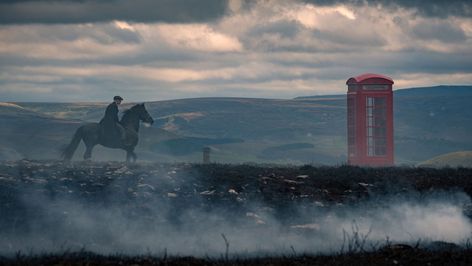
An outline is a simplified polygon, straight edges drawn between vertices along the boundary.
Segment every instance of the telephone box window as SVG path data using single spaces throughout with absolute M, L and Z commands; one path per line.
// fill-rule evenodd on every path
M 367 146 L 368 156 L 386 156 L 386 114 L 385 110 L 386 106 L 386 97 L 369 97 L 368 95 L 366 105 L 367 111 L 367 115 L 366 119 L 367 123 Z

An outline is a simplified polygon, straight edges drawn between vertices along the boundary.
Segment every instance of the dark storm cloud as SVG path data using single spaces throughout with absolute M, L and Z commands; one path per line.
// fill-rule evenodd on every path
M 465 41 L 467 38 L 464 32 L 458 25 L 454 25 L 450 23 L 446 22 L 427 23 L 423 22 L 415 26 L 412 30 L 413 34 L 417 37 L 421 39 L 430 40 L 439 40 L 443 42 L 451 42 L 453 43 Z
M 8 1 L 0 1 L 0 24 L 50 23 L 73 23 L 106 22 L 114 20 L 120 20 L 136 22 L 167 22 L 171 23 L 186 22 L 198 22 L 214 20 L 226 14 L 228 5 L 227 0 L 136 0 L 132 1 L 124 0 L 97 1 L 87 0 L 69 0 L 65 1 L 51 0 L 32 0 Z M 327 6 L 339 4 L 345 4 L 357 6 L 368 5 L 374 6 L 380 4 L 388 8 L 395 8 L 399 7 L 416 10 L 419 15 L 439 17 L 458 16 L 467 17 L 472 15 L 472 0 L 452 0 L 446 1 L 436 0 L 396 0 L 392 1 L 384 0 L 299 0 L 304 2 Z M 244 0 L 242 7 L 246 9 L 254 6 L 256 1 Z
M 379 72 L 394 73 L 414 73 L 443 74 L 466 73 L 472 69 L 472 61 L 465 55 L 471 52 L 464 51 L 445 54 L 440 52 L 410 50 L 412 51 L 399 51 L 390 53 L 374 52 L 369 53 L 370 58 L 361 53 L 357 54 L 345 55 L 341 58 L 336 58 L 333 60 L 325 60 L 316 62 L 308 60 L 303 62 L 299 60 L 283 60 L 277 55 L 266 60 L 270 63 L 287 67 L 301 67 L 317 69 L 318 78 L 326 77 L 333 78 L 343 72 L 355 69 L 359 72 L 368 72 L 375 68 Z
M 120 20 L 138 22 L 167 22 L 171 23 L 182 22 L 194 22 L 214 20 L 225 14 L 227 5 L 227 2 L 223 0 L 135 0 L 131 1 L 125 0 L 96 1 L 86 0 L 70 0 L 66 1 L 48 0 L 41 1 L 0 1 L 0 23 L 5 24 L 48 23 L 74 23 L 105 22 L 115 20 Z
M 373 6 L 380 4 L 389 8 L 402 8 L 413 9 L 417 11 L 419 15 L 431 17 L 442 17 L 455 16 L 468 17 L 472 16 L 472 1 L 468 0 L 447 0 L 449 1 L 441 0 L 334 0 L 332 1 L 328 0 L 302 0 L 302 1 L 319 5 L 349 4 L 350 5 L 363 5 L 367 4 Z

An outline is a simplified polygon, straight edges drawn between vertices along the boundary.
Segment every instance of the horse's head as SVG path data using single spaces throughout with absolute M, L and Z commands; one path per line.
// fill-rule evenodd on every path
M 154 120 L 153 119 L 147 111 L 144 105 L 144 103 L 137 105 L 136 110 L 138 114 L 139 119 L 144 123 L 153 124 Z

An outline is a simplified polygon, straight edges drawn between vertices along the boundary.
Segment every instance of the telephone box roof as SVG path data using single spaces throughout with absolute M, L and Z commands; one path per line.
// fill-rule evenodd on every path
M 370 79 L 380 79 L 388 82 L 388 84 L 392 84 L 394 83 L 392 79 L 389 77 L 383 75 L 371 73 L 366 73 L 358 76 L 349 78 L 346 82 L 346 84 L 353 83 L 362 83 Z

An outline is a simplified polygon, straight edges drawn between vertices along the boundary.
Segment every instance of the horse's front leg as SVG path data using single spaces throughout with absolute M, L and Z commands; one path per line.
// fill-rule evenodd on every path
M 126 150 L 127 154 L 126 158 L 126 162 L 131 162 L 131 160 L 134 164 L 135 163 L 137 159 L 137 156 L 134 151 L 134 147 L 132 148 L 130 148 Z
M 130 150 L 126 150 L 126 161 L 128 164 L 131 160 L 133 156 L 132 157 L 133 152 Z
M 94 145 L 86 145 L 86 150 L 83 156 L 84 160 L 89 160 L 91 159 L 92 151 L 94 147 Z

